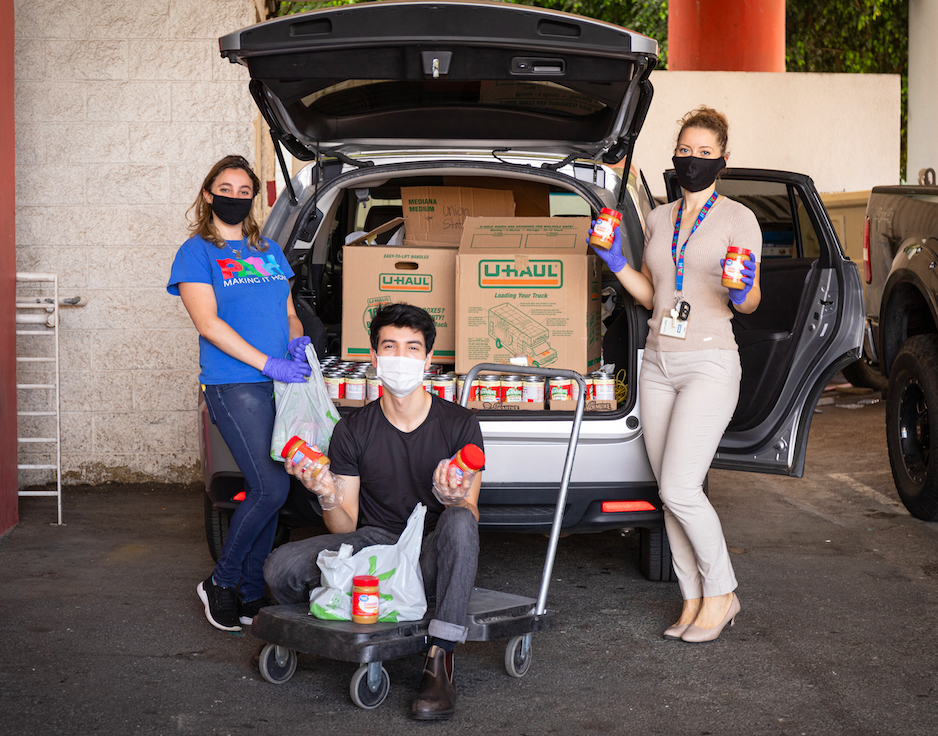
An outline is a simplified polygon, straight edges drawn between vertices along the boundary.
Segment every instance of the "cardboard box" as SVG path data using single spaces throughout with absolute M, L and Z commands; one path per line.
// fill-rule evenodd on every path
M 446 186 L 471 187 L 495 190 L 508 190 L 512 192 L 515 206 L 514 217 L 551 217 L 550 187 L 547 183 L 497 177 L 455 177 L 446 176 L 442 179 Z
M 617 407 L 617 401 L 601 400 L 587 400 L 584 405 L 584 412 L 608 412 L 615 411 Z M 577 401 L 549 401 L 549 409 L 552 411 L 568 411 L 572 412 L 576 410 Z
M 459 247 L 465 218 L 470 216 L 483 217 L 512 217 L 516 214 L 512 191 L 475 188 L 438 186 L 434 187 L 401 187 L 402 206 L 405 222 L 405 247 Z
M 597 257 L 589 254 L 586 238 L 589 218 L 467 218 L 457 260 L 456 337 L 456 370 L 463 374 L 478 362 L 508 363 L 513 356 L 527 355 L 533 365 L 574 370 L 584 375 L 599 368 L 601 355 L 600 305 L 601 265 Z
M 470 409 L 487 410 L 512 411 L 528 411 L 543 410 L 547 407 L 544 402 L 509 402 L 468 401 L 466 407 Z
M 333 404 L 337 407 L 360 407 L 365 406 L 366 400 L 362 399 L 332 399 Z
M 342 359 L 347 360 L 367 360 L 370 356 L 369 329 L 373 315 L 380 307 L 393 302 L 404 302 L 424 308 L 433 316 L 437 331 L 434 347 L 435 362 L 453 362 L 455 353 L 455 267 L 457 250 L 450 248 L 425 248 L 421 249 L 386 246 L 355 245 L 343 247 Z

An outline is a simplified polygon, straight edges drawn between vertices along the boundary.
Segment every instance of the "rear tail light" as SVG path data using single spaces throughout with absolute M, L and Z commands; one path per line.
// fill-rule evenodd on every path
M 242 490 L 238 493 L 232 497 L 232 500 L 237 501 L 244 501 L 246 498 L 246 492 Z
M 865 218 L 863 240 L 863 251 L 864 279 L 867 284 L 872 284 L 872 278 L 870 256 L 870 220 L 868 216 Z
M 609 513 L 636 512 L 645 511 L 655 511 L 656 507 L 648 501 L 640 500 L 631 500 L 629 501 L 606 501 L 602 503 L 602 513 Z

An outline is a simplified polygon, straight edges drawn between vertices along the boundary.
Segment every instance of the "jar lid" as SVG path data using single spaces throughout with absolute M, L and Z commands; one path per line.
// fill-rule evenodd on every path
M 620 220 L 623 219 L 621 213 L 617 211 L 610 208 L 602 208 L 599 214 L 608 216 L 613 217 Z
M 751 255 L 751 250 L 735 246 L 729 246 L 727 249 L 727 253 L 737 253 L 745 255 Z
M 292 436 L 285 445 L 281 453 L 281 457 L 286 458 L 293 454 L 299 446 L 305 442 L 303 439 L 297 436 Z
M 474 444 L 468 444 L 461 449 L 460 454 L 463 462 L 469 469 L 478 470 L 484 466 L 485 462 L 485 455 L 481 448 Z
M 379 579 L 377 576 L 365 575 L 353 576 L 353 586 L 362 587 L 377 587 L 379 583 Z

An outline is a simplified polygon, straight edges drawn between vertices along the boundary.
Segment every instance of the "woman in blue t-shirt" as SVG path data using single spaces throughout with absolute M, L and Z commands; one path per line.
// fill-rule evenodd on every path
M 200 336 L 200 379 L 209 413 L 244 476 L 246 496 L 233 514 L 223 549 L 212 575 L 196 587 L 210 624 L 220 629 L 234 631 L 250 623 L 259 609 L 268 604 L 264 597 L 263 563 L 272 549 L 279 511 L 289 494 L 289 477 L 282 466 L 269 456 L 275 412 L 273 381 L 302 382 L 311 374 L 304 350 L 309 341 L 295 312 L 288 279 L 294 275 L 278 244 L 263 237 L 250 209 L 261 184 L 243 156 L 228 156 L 212 166 L 192 207 L 191 237 L 177 251 L 167 288 L 170 294 L 180 296 Z

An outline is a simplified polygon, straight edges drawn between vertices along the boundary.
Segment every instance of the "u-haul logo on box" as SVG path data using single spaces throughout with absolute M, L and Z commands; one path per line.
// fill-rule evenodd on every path
M 546 288 L 560 288 L 563 284 L 563 264 L 562 260 L 532 259 L 528 260 L 523 266 L 519 266 L 514 259 L 486 259 L 479 262 L 478 280 L 481 288 L 529 287 Z
M 406 275 L 395 273 L 381 273 L 379 276 L 379 291 L 386 292 L 432 292 L 432 274 L 410 274 Z

